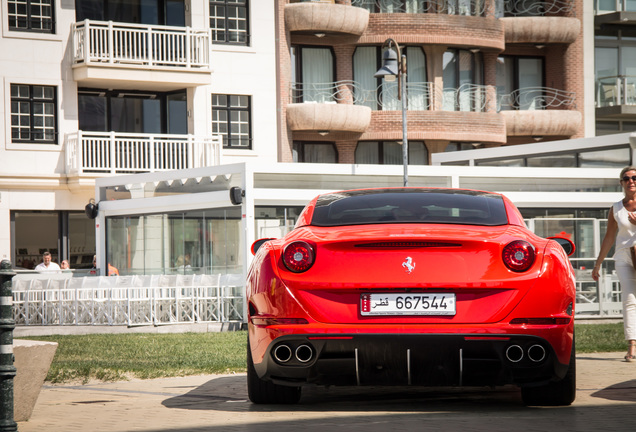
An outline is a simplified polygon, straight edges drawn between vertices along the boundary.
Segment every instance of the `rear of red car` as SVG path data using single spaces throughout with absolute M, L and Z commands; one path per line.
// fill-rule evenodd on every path
M 342 192 L 319 197 L 306 208 L 296 228 L 283 239 L 266 242 L 258 251 L 248 277 L 247 297 L 249 308 L 248 384 L 252 401 L 259 403 L 297 402 L 303 384 L 338 385 L 494 386 L 512 384 L 521 385 L 528 404 L 570 404 L 573 399 L 573 312 L 575 289 L 572 269 L 565 252 L 556 242 L 538 237 L 526 229 L 517 210 L 501 195 L 471 191 L 409 188 Z

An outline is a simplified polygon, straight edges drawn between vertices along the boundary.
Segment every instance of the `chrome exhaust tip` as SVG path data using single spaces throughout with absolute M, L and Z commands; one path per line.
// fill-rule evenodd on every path
M 510 345 L 506 350 L 505 354 L 507 359 L 511 362 L 516 363 L 522 360 L 524 355 L 523 349 L 518 345 Z
M 544 347 L 538 344 L 536 344 L 531 346 L 528 350 L 528 356 L 530 360 L 536 363 L 543 361 L 546 357 L 546 351 Z
M 281 363 L 285 363 L 292 359 L 292 351 L 291 349 L 288 345 L 282 344 L 280 345 L 279 345 L 275 348 L 273 353 L 274 357 L 277 361 Z
M 296 350 L 295 351 L 295 356 L 298 361 L 302 363 L 306 363 L 312 360 L 313 356 L 313 350 L 311 346 L 304 344 L 299 346 L 298 346 Z

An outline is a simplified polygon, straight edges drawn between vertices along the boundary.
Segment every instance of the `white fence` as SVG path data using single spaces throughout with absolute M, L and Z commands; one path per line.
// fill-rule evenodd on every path
M 113 132 L 88 132 L 79 130 L 77 133 L 67 134 L 65 139 L 66 161 L 66 173 L 71 174 L 100 173 L 135 173 L 185 169 L 219 165 L 222 142 L 220 136 L 208 137 L 196 137 L 191 135 L 123 133 Z
M 575 270 L 576 276 L 576 316 L 582 318 L 622 318 L 622 301 L 620 283 L 616 274 L 603 274 L 598 282 L 594 281 L 591 276 L 591 270 Z
M 34 326 L 61 325 L 126 325 L 130 326 L 217 322 L 244 322 L 244 295 L 245 287 L 243 275 L 151 275 L 111 277 L 103 276 L 74 277 L 65 274 L 45 275 L 24 274 L 15 276 L 12 281 L 14 318 L 16 325 Z
M 210 30 L 196 30 L 189 27 L 157 26 L 85 20 L 72 25 L 73 45 L 73 62 L 86 64 L 95 63 L 105 65 L 114 63 L 155 67 L 173 67 L 199 69 L 208 69 L 210 65 L 210 53 L 211 43 Z

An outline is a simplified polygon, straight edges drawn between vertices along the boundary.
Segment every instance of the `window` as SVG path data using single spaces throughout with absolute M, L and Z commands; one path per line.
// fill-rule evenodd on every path
M 313 102 L 322 103 L 335 102 L 334 95 L 335 97 L 336 89 L 334 82 L 335 71 L 334 66 L 334 56 L 331 48 L 305 47 L 292 47 L 291 55 L 294 68 L 292 69 L 293 99 L 293 103 Z
M 607 29 L 595 32 L 595 69 L 596 91 L 596 107 L 603 107 L 621 105 L 636 105 L 636 32 L 632 29 L 618 30 Z
M 355 153 L 355 164 L 374 164 L 397 165 L 403 165 L 402 143 L 393 141 L 369 141 L 358 143 Z M 413 141 L 408 143 L 408 163 L 411 165 L 428 165 L 428 151 L 423 141 Z
M 56 94 L 56 88 L 51 86 L 11 84 L 11 135 L 13 143 L 44 143 L 57 144 Z
M 79 119 L 79 128 L 84 131 L 105 132 L 105 131 L 159 134 L 163 133 L 174 134 L 187 134 L 187 114 L 186 91 L 181 91 L 169 93 L 144 93 L 128 91 L 110 91 L 94 89 L 80 89 L 78 93 Z
M 293 147 L 293 162 L 316 163 L 338 163 L 338 155 L 337 150 L 333 143 L 305 142 L 294 142 Z
M 513 109 L 526 110 L 544 109 L 546 105 L 546 97 L 544 91 L 544 63 L 543 58 L 508 56 L 501 56 L 497 58 L 496 71 L 496 77 L 498 104 L 500 110 L 509 110 Z
M 52 255 L 52 260 L 59 264 L 62 259 L 68 259 L 72 269 L 92 268 L 92 259 L 95 253 L 95 232 L 94 221 L 86 217 L 85 212 L 61 211 L 12 211 L 10 216 L 13 227 L 11 242 L 13 246 L 13 252 L 12 261 L 19 267 L 32 269 L 41 262 L 43 251 L 49 251 Z
M 210 0 L 209 4 L 210 12 L 210 27 L 212 31 L 212 37 L 213 43 L 228 44 L 233 44 L 249 46 L 250 42 L 249 29 L 248 0 Z
M 485 90 L 483 86 L 483 61 L 481 53 L 473 53 L 467 50 L 451 49 L 445 52 L 443 56 L 443 110 L 450 111 L 485 111 L 485 103 L 486 99 Z
M 230 148 L 251 149 L 252 145 L 251 122 L 251 100 L 250 96 L 233 95 L 212 95 L 212 128 L 213 134 L 223 136 L 223 148 Z
M 85 19 L 103 21 L 110 21 L 128 23 L 136 23 L 152 25 L 165 25 L 183 27 L 185 26 L 185 8 L 183 0 L 76 0 L 76 21 L 82 21 Z
M 445 147 L 444 152 L 451 152 L 469 150 L 473 150 L 481 146 L 481 143 L 456 142 L 451 142 Z
M 636 11 L 636 0 L 595 0 L 595 11 L 597 14 L 602 13 L 620 11 Z
M 106 256 L 107 261 L 119 270 L 119 275 L 152 274 L 221 274 L 242 273 L 243 245 L 240 207 L 215 208 L 158 214 L 118 216 L 108 217 L 105 224 Z
M 53 0 L 8 0 L 8 11 L 9 29 L 17 31 L 29 31 L 47 33 L 54 33 L 54 15 L 54 7 Z
M 429 223 L 470 224 L 488 226 L 504 225 L 508 222 L 505 205 L 502 196 L 485 192 L 442 190 L 411 189 L 396 191 L 392 189 L 378 190 L 360 190 L 321 195 L 316 202 L 311 222 L 312 226 L 337 226 L 361 224 L 392 223 Z
M 357 47 L 353 57 L 354 81 L 359 85 L 355 90 L 357 103 L 368 106 L 373 109 L 394 110 L 401 110 L 401 103 L 397 97 L 397 80 L 389 82 L 384 79 L 375 78 L 374 74 L 382 66 L 382 56 L 381 47 Z M 407 108 L 411 110 L 427 110 L 429 101 L 426 68 L 426 57 L 421 47 L 403 47 L 402 52 L 407 58 Z

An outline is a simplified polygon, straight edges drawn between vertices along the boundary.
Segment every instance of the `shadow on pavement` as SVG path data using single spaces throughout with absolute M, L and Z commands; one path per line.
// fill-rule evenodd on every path
M 636 380 L 631 380 L 611 385 L 590 395 L 593 397 L 602 398 L 607 400 L 631 402 L 636 402 Z
M 510 386 L 493 389 L 487 388 L 460 388 L 383 387 L 304 387 L 300 403 L 296 405 L 253 405 L 248 400 L 245 376 L 215 378 L 183 395 L 167 399 L 161 403 L 168 408 L 200 410 L 245 411 L 246 407 L 251 411 L 306 411 L 322 411 L 334 409 L 341 411 L 388 411 L 413 412 L 464 409 L 466 404 L 474 407 L 495 404 L 501 409 L 525 408 L 522 404 L 519 388 Z

